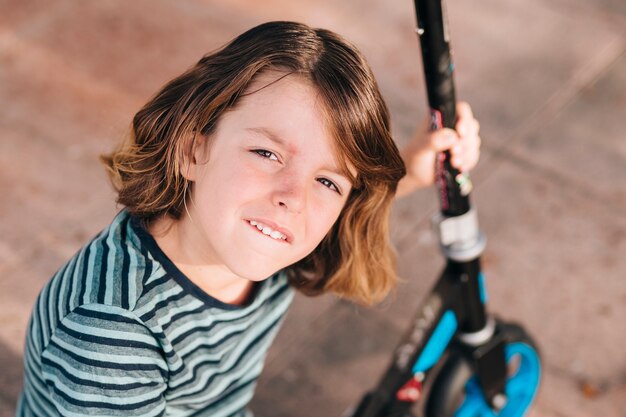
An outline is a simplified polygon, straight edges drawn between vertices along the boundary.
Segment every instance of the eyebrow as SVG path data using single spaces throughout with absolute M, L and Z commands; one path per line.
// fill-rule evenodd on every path
M 277 135 L 273 132 L 263 127 L 256 127 L 252 128 L 246 128 L 246 130 L 263 135 L 272 141 L 281 145 L 285 145 L 285 141 L 279 136 Z
M 253 127 L 251 128 L 247 128 L 244 130 L 250 131 L 254 133 L 260 134 L 266 137 L 273 142 L 283 146 L 288 146 L 283 138 L 266 128 L 262 127 Z M 347 179 L 352 186 L 352 182 L 350 173 L 346 172 L 339 167 L 327 167 L 328 170 Z

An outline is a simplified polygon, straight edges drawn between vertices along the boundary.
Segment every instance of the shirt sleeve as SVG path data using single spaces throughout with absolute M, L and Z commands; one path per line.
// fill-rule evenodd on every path
M 156 338 L 132 313 L 118 307 L 91 304 L 79 307 L 64 318 L 59 324 L 41 356 L 43 374 L 52 402 L 62 416 L 162 416 L 165 412 L 165 393 L 168 369 L 161 346 Z

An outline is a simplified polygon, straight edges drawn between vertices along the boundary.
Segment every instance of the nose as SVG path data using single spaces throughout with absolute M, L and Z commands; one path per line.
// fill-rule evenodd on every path
M 282 179 L 278 182 L 276 187 L 272 193 L 272 202 L 273 204 L 293 213 L 299 213 L 303 211 L 306 206 L 307 192 L 305 181 L 292 173 L 284 175 Z

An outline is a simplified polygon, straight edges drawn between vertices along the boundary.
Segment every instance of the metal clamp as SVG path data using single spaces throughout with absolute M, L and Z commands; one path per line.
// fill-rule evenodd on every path
M 494 334 L 496 330 L 496 320 L 492 317 L 488 317 L 487 321 L 484 328 L 476 332 L 470 333 L 463 333 L 459 332 L 457 336 L 460 341 L 468 345 L 473 346 L 479 346 L 483 344 L 491 338 Z
M 486 239 L 483 233 L 479 231 L 477 214 L 476 210 L 472 208 L 466 213 L 460 216 L 450 217 L 443 216 L 441 213 L 437 213 L 432 220 L 433 228 L 438 237 L 442 251 L 446 257 L 458 262 L 462 262 L 469 261 L 478 257 L 482 254 L 486 245 Z

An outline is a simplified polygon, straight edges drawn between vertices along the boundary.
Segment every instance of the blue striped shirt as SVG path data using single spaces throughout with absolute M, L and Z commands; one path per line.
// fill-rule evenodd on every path
M 250 400 L 268 348 L 275 335 L 293 297 L 293 290 L 289 287 L 284 273 L 280 272 L 259 284 L 248 304 L 241 306 L 226 304 L 209 296 L 182 274 L 160 249 L 150 234 L 123 210 L 108 227 L 83 248 L 53 276 L 37 298 L 27 333 L 24 362 L 24 387 L 18 405 L 17 416 L 175 416 L 202 416 L 221 417 L 249 415 L 246 406 Z

